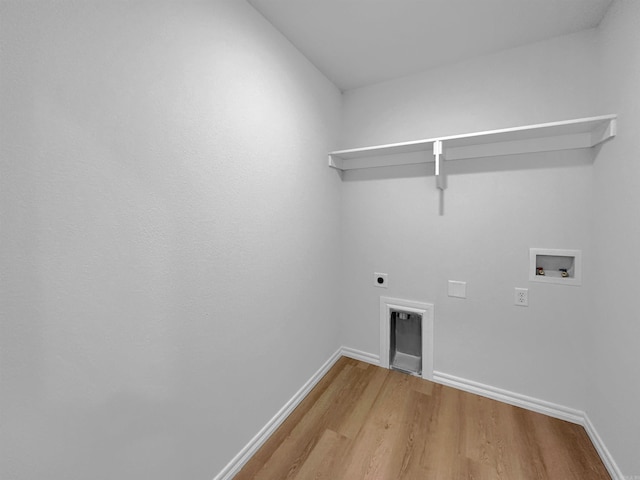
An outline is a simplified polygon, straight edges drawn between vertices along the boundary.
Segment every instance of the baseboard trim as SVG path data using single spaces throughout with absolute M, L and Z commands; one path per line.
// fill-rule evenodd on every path
M 533 411 L 583 426 L 586 431 L 610 475 L 613 480 L 625 480 L 625 478 L 585 412 L 524 395 L 441 372 L 433 371 L 433 378 L 434 382 Z M 380 360 L 378 355 L 343 346 L 332 355 L 275 415 L 221 471 L 213 480 L 231 480 L 254 454 L 283 422 L 338 360 L 342 356 L 362 361 L 376 366 L 380 366 Z
M 540 413 L 576 424 L 583 425 L 584 417 L 584 412 L 557 404 L 502 389 L 441 372 L 434 372 L 434 382 L 438 383 L 499 401 L 522 408 Z
M 373 365 L 380 366 L 380 359 L 379 355 L 377 355 L 355 349 L 348 347 L 343 346 L 340 350 L 341 355 L 350 358 L 362 361 Z
M 624 480 L 628 477 L 624 476 L 615 462 L 612 456 L 605 445 L 602 439 L 597 432 L 594 426 L 586 413 L 584 413 L 583 421 L 583 425 L 592 442 L 604 464 L 606 468 L 613 480 Z
M 434 372 L 434 382 L 489 398 L 576 424 L 583 426 L 595 447 L 612 480 L 626 480 L 621 472 L 589 418 L 586 412 L 502 389 L 441 372 Z
M 213 480 L 231 480 L 255 453 L 267 440 L 301 402 L 343 354 L 343 350 L 341 347 L 331 356 L 276 414 L 221 471 Z

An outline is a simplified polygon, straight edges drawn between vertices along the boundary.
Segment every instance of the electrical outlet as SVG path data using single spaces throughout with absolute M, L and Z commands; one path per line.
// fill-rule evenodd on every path
M 381 288 L 388 288 L 388 274 L 386 273 L 376 273 L 378 272 L 374 273 L 374 286 Z
M 515 305 L 522 306 L 528 306 L 528 289 L 526 288 L 515 288 L 515 297 L 514 301 Z

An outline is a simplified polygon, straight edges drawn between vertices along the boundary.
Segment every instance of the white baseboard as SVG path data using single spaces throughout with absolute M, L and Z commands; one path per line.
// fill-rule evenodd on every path
M 625 480 L 625 478 L 633 479 L 633 477 L 625 477 L 620 470 L 604 443 L 602 439 L 598 434 L 594 426 L 585 412 L 584 417 L 583 425 L 599 455 L 613 480 Z
M 433 381 L 448 386 L 489 398 L 577 424 L 582 425 L 585 429 L 613 480 L 626 480 L 585 412 L 477 382 L 447 374 L 442 372 L 433 371 Z M 342 356 L 348 357 L 374 365 L 379 366 L 380 360 L 378 355 L 343 346 L 334 353 L 325 363 L 303 386 L 222 470 L 213 480 L 229 480 L 233 478 L 251 457 L 266 441 L 308 394 L 312 389 L 337 361 Z
M 584 412 L 567 407 L 542 400 L 466 379 L 440 372 L 434 372 L 434 382 L 438 383 L 506 403 L 512 405 L 570 422 L 576 424 L 583 425 L 584 416 Z
M 276 414 L 248 443 L 222 470 L 213 480 L 229 480 L 233 478 L 247 462 L 275 431 L 301 402 L 336 362 L 342 355 L 342 348 L 336 351 L 324 364 L 293 396 Z
M 374 365 L 379 366 L 380 364 L 380 359 L 379 355 L 372 354 L 367 352 L 365 352 L 348 347 L 343 346 L 340 350 L 341 355 L 350 358 L 358 360 Z
M 434 372 L 434 382 L 455 388 L 499 401 L 583 426 L 586 431 L 610 475 L 613 480 L 625 480 L 625 479 L 610 453 L 597 433 L 586 412 L 502 389 L 440 372 Z

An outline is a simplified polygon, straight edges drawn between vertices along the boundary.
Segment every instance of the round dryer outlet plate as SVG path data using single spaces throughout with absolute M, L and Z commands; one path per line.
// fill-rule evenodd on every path
M 380 273 L 376 272 L 375 274 L 374 272 L 374 286 L 381 288 L 388 288 L 388 274 L 386 273 Z

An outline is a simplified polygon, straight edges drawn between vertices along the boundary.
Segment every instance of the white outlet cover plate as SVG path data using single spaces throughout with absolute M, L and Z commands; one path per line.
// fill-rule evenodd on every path
M 379 288 L 388 288 L 388 274 L 386 273 L 380 273 L 376 272 L 375 274 L 374 272 L 374 286 L 375 286 Z M 382 281 L 379 280 L 382 279 Z
M 461 298 L 466 298 L 466 282 L 462 281 L 456 281 L 448 280 L 448 296 L 452 297 Z
M 528 289 L 526 288 L 515 288 L 514 293 L 514 304 L 518 306 L 528 306 Z M 522 297 L 522 302 L 521 299 L 521 295 Z

